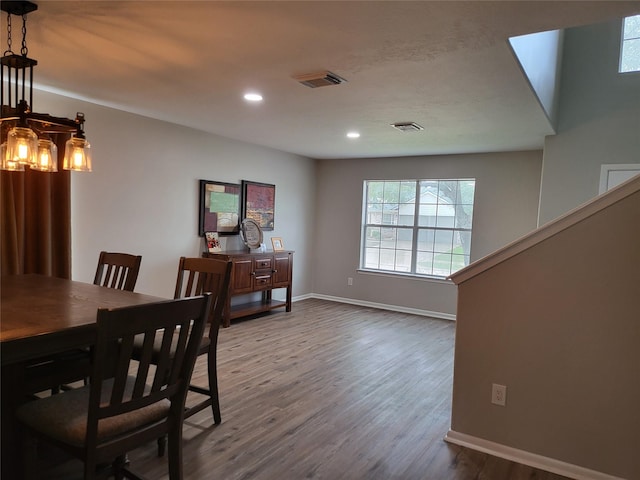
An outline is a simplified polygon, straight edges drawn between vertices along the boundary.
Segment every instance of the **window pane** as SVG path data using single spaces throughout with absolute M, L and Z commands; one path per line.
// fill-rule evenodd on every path
M 451 267 L 452 255 L 447 253 L 438 253 L 434 255 L 433 273 L 434 275 L 447 276 L 451 273 Z
M 471 228 L 472 224 L 473 210 L 473 205 L 471 204 L 469 205 L 461 205 L 457 206 L 456 211 L 456 228 Z
M 456 251 L 456 253 L 462 253 L 467 256 L 471 255 L 470 254 L 471 242 L 471 231 L 457 231 L 456 234 L 455 242 L 456 247 L 460 246 Z
M 640 39 L 634 39 L 630 40 L 625 40 L 622 47 L 621 62 L 621 72 L 631 72 L 640 71 Z
M 453 231 L 449 230 L 437 230 L 435 233 L 435 244 L 434 251 L 439 252 L 451 252 L 453 239 Z
M 383 213 L 382 224 L 387 225 L 397 225 L 398 211 L 397 204 L 383 204 Z
M 417 254 L 416 273 L 426 275 L 433 275 L 433 252 L 418 252 Z
M 417 183 L 414 181 L 402 181 L 400 189 L 400 200 L 399 198 L 400 203 L 408 203 L 415 204 Z
M 382 204 L 369 204 L 367 207 L 367 215 L 366 222 L 372 224 L 378 224 L 382 223 Z
M 435 234 L 434 230 L 428 229 L 421 229 L 418 233 L 418 244 L 417 249 L 420 251 L 428 251 L 432 252 L 434 250 Z
M 456 203 L 458 180 L 454 180 L 452 181 L 440 181 L 438 184 L 439 193 L 438 191 L 438 204 L 446 204 L 450 205 Z
M 380 243 L 380 238 L 381 236 L 379 227 L 367 227 L 365 234 L 365 247 L 369 248 L 374 247 L 379 247 Z
M 452 257 L 451 272 L 453 272 L 459 270 L 467 265 L 464 255 L 459 255 L 453 254 Z
M 365 182 L 367 186 L 367 203 L 382 203 L 383 198 L 384 182 L 376 181 L 368 181 L 370 182 Z
M 475 180 L 463 180 L 459 182 L 460 196 L 460 203 L 472 206 L 474 202 L 475 190 Z
M 640 15 L 636 15 L 629 17 L 625 18 L 624 25 L 624 29 L 623 38 L 626 40 L 636 38 L 640 38 Z
M 411 260 L 412 256 L 411 251 L 402 250 L 398 250 L 396 253 L 396 260 L 395 271 L 404 272 L 411 272 Z
M 437 211 L 437 204 L 423 204 L 421 203 L 419 207 L 419 226 L 433 227 L 436 225 Z
M 379 249 L 375 248 L 365 248 L 364 268 L 368 268 L 377 269 L 379 268 Z
M 444 204 L 439 204 L 437 207 L 437 213 L 436 226 L 442 228 L 453 228 L 455 224 L 455 214 L 456 210 L 452 205 Z
M 405 228 L 403 229 L 397 229 L 397 241 L 396 248 L 403 250 L 412 250 L 413 242 L 413 230 Z
M 384 203 L 397 203 L 399 199 L 400 182 L 384 182 Z
M 395 261 L 395 250 L 386 249 L 382 249 L 380 252 L 380 264 L 379 268 L 386 270 L 394 271 Z
M 392 228 L 381 228 L 381 248 L 386 248 L 395 249 L 396 245 L 396 229 Z

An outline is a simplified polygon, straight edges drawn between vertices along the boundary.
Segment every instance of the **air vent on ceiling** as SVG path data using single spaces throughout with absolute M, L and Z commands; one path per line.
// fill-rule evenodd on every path
M 399 123 L 395 123 L 390 125 L 403 132 L 411 132 L 424 130 L 424 128 L 418 124 L 414 122 L 401 122 Z
M 316 88 L 325 86 L 338 85 L 346 82 L 345 79 L 329 71 L 325 71 L 316 73 L 299 75 L 292 77 L 302 84 L 311 88 Z

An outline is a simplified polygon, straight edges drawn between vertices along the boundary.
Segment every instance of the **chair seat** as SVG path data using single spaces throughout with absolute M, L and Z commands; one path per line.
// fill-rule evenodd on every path
M 20 407 L 16 412 L 18 419 L 30 427 L 35 428 L 49 436 L 63 443 L 80 447 L 85 444 L 90 385 L 73 390 L 30 402 Z M 125 433 L 133 428 L 151 424 L 166 417 L 170 407 L 168 399 L 115 417 L 107 418 L 99 421 L 97 440 L 102 441 Z M 105 380 L 101 400 L 106 404 L 111 394 L 113 380 Z M 125 390 L 125 397 L 130 397 L 136 377 L 129 376 Z

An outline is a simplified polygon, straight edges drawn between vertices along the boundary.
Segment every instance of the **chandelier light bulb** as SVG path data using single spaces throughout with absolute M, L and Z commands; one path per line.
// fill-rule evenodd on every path
M 38 141 L 38 161 L 36 165 L 32 165 L 31 168 L 41 171 L 50 172 L 57 172 L 57 146 L 50 140 L 45 138 Z
M 63 165 L 64 170 L 82 171 L 91 171 L 92 168 L 91 163 L 91 145 L 83 138 L 73 137 L 66 142 L 65 155 Z
M 14 127 L 8 132 L 7 139 L 7 149 L 6 154 L 8 161 L 17 162 L 24 165 L 33 165 L 37 164 L 38 141 L 37 135 L 30 128 L 24 127 Z
M 24 164 L 14 161 L 7 156 L 7 143 L 5 142 L 0 145 L 0 169 L 10 171 L 24 171 Z

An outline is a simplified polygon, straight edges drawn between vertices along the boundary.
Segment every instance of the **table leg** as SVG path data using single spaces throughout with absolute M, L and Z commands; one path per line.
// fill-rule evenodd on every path
M 2 366 L 1 377 L 1 400 L 0 404 L 1 426 L 1 449 L 0 453 L 1 457 L 1 477 L 4 479 L 23 479 L 21 464 L 22 454 L 20 446 L 21 440 L 19 434 L 19 426 L 14 414 L 16 409 L 24 402 L 24 396 L 21 387 L 24 376 L 24 364 L 14 364 Z

